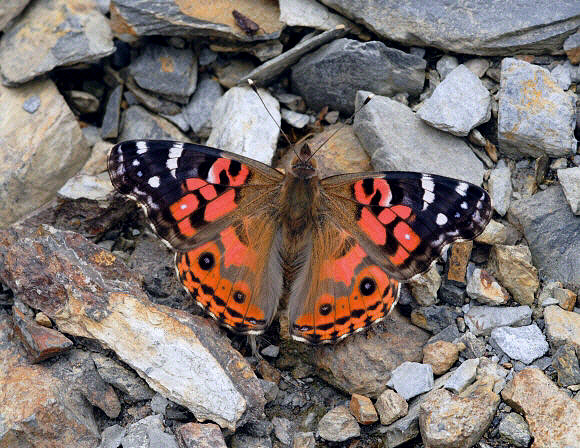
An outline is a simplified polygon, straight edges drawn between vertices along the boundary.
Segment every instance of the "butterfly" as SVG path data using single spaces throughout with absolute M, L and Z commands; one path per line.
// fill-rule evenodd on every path
M 382 320 L 394 307 L 398 299 L 401 282 L 427 270 L 449 244 L 460 239 L 473 239 L 483 231 L 492 215 L 490 196 L 482 188 L 466 182 L 431 174 L 391 171 L 336 175 L 320 179 L 307 146 L 298 154 L 285 174 L 263 163 L 229 152 L 201 145 L 173 141 L 136 140 L 120 142 L 111 149 L 108 166 L 112 183 L 119 192 L 137 201 L 144 210 L 156 234 L 176 252 L 175 265 L 179 280 L 197 303 L 221 324 L 241 334 L 262 334 L 273 320 L 280 302 L 287 303 L 290 333 L 294 339 L 315 344 L 334 342 Z

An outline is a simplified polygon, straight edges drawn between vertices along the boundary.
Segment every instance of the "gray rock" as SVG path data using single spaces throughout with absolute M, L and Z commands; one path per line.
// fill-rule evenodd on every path
M 0 69 L 5 85 L 21 84 L 48 72 L 56 67 L 98 60 L 113 53 L 115 49 L 110 28 L 107 20 L 96 8 L 95 3 L 89 3 L 78 9 L 67 0 L 40 0 L 32 3 L 30 7 L 4 30 L 4 34 L 0 40 Z
M 437 86 L 431 97 L 424 102 L 422 107 L 418 110 L 417 115 L 431 126 L 458 136 L 466 136 L 474 128 L 488 121 L 491 117 L 491 98 L 489 92 L 474 73 L 463 65 L 459 65 Z
M 275 417 L 271 420 L 274 427 L 274 433 L 279 441 L 286 445 L 290 445 L 292 441 L 292 433 L 293 423 L 286 418 L 280 417 Z
M 405 105 L 382 96 L 376 96 L 355 116 L 354 130 L 361 143 L 371 158 L 372 166 L 378 170 L 406 170 L 432 173 L 456 178 L 480 185 L 483 179 L 484 166 L 464 141 L 427 125 Z M 358 105 L 368 96 L 368 92 L 360 91 L 357 96 Z
M 580 167 L 568 168 L 557 170 L 559 180 L 564 193 L 572 211 L 576 215 L 580 215 Z
M 294 435 L 292 448 L 315 448 L 316 442 L 313 432 L 299 432 Z
M 576 354 L 576 350 L 572 344 L 564 344 L 557 349 L 553 356 L 552 366 L 558 372 L 558 384 L 565 387 L 580 384 L 580 367 L 578 358 Z
M 468 60 L 464 63 L 467 68 L 471 71 L 479 78 L 483 77 L 490 66 L 491 65 L 490 60 L 482 58 L 476 58 Z
M 300 129 L 304 128 L 310 121 L 310 116 L 306 114 L 299 113 L 288 109 L 283 108 L 281 111 L 281 115 L 282 119 L 290 125 L 295 128 Z
M 445 383 L 444 387 L 449 390 L 456 393 L 460 393 L 476 380 L 477 368 L 478 368 L 480 361 L 477 357 L 473 359 L 468 359 L 461 364 L 451 375 Z
M 202 48 L 199 54 L 198 61 L 199 65 L 203 67 L 211 64 L 217 60 L 218 54 L 207 47 L 203 47 L 205 48 Z
M 123 427 L 116 424 L 104 429 L 101 435 L 101 442 L 97 448 L 119 448 L 120 444 L 126 433 L 126 429 Z
M 170 115 L 174 115 L 181 112 L 181 108 L 175 103 L 152 94 L 137 86 L 136 82 L 132 78 L 128 78 L 125 84 L 128 91 L 123 94 L 129 105 L 134 105 L 141 104 L 151 111 L 161 114 Z
M 266 347 L 261 351 L 262 355 L 269 357 L 274 358 L 278 357 L 280 351 L 280 347 L 276 345 L 270 345 Z
M 335 39 L 343 36 L 347 33 L 347 29 L 340 26 L 336 28 L 322 33 L 309 39 L 304 40 L 289 50 L 257 67 L 239 80 L 238 85 L 246 85 L 248 79 L 252 79 L 258 85 L 264 85 L 291 66 L 297 63 L 302 56 Z
M 0 31 L 2 31 L 10 21 L 18 16 L 24 9 L 31 0 L 4 0 L 0 6 Z
M 58 191 L 58 195 L 71 199 L 75 199 L 84 198 L 94 200 L 105 200 L 114 190 L 109 177 L 108 173 L 102 173 L 95 176 L 81 173 L 69 179 Z
M 230 448 L 272 448 L 272 443 L 270 437 L 256 437 L 244 434 L 234 434 L 230 441 Z
M 40 100 L 40 98 L 36 95 L 32 95 L 24 101 L 22 105 L 22 108 L 27 112 L 32 114 L 36 112 L 40 106 L 41 105 Z
M 444 80 L 449 73 L 458 67 L 459 63 L 456 57 L 449 55 L 444 55 L 436 62 L 436 68 L 440 76 L 441 80 Z
M 270 164 L 276 148 L 281 120 L 278 101 L 265 90 L 260 89 L 259 93 L 274 120 L 269 115 L 256 93 L 249 88 L 234 87 L 226 92 L 217 102 L 212 113 L 212 131 L 207 141 L 207 145 L 233 152 L 265 163 Z
M 558 280 L 573 288 L 580 288 L 580 220 L 572 213 L 562 190 L 559 186 L 553 186 L 537 193 L 531 197 L 512 202 L 509 213 L 510 217 L 518 224 L 523 231 L 531 252 L 534 265 L 540 270 L 546 279 Z
M 183 114 L 195 134 L 206 139 L 210 134 L 211 130 L 211 114 L 216 103 L 223 94 L 223 90 L 218 82 L 204 75 L 200 80 L 197 86 L 196 90 L 187 106 L 183 110 Z
M 459 338 L 455 341 L 462 343 L 467 347 L 461 352 L 461 356 L 471 359 L 483 357 L 486 351 L 486 345 L 482 338 L 483 337 L 476 337 L 472 332 L 468 330 Z
M 101 130 L 101 137 L 104 139 L 113 139 L 117 137 L 119 133 L 120 110 L 123 90 L 123 85 L 117 85 L 112 91 L 108 98 L 102 123 Z
M 394 388 L 406 401 L 416 396 L 429 391 L 433 388 L 434 381 L 432 365 L 406 361 L 393 370 L 390 381 L 387 385 Z
M 490 344 L 498 348 L 512 359 L 518 360 L 526 364 L 529 364 L 546 353 L 549 347 L 545 337 L 542 333 L 538 326 L 535 324 L 515 328 L 509 327 L 501 327 L 493 329 L 491 333 Z
M 356 27 L 350 21 L 339 15 L 331 12 L 328 8 L 314 0 L 279 0 L 280 14 L 280 21 L 284 23 L 288 26 L 296 26 L 312 28 L 322 30 L 330 30 L 339 25 L 343 25 L 349 28 Z
M 490 335 L 493 329 L 506 326 L 519 326 L 530 325 L 532 312 L 531 307 L 527 306 L 507 307 L 477 306 L 472 306 L 469 311 L 465 315 L 465 321 L 471 332 L 476 336 L 483 335 Z
M 577 29 L 580 7 L 576 1 L 559 0 L 548 4 L 541 0 L 534 0 L 520 4 L 515 9 L 510 2 L 494 2 L 491 8 L 489 3 L 473 0 L 462 2 L 460 9 L 456 2 L 441 2 L 431 3 L 427 9 L 423 0 L 413 0 L 402 3 L 396 0 L 322 0 L 323 3 L 357 23 L 361 23 L 383 38 L 396 41 L 408 46 L 435 47 L 443 50 L 466 54 L 491 55 L 509 55 L 517 53 L 539 54 L 559 53 L 566 38 Z
M 54 197 L 67 180 L 80 170 L 89 156 L 90 150 L 75 117 L 51 80 L 28 83 L 22 87 L 8 89 L 0 85 L 0 143 L 0 227 L 7 226 L 36 209 Z M 39 107 L 32 114 L 23 108 L 23 103 L 33 97 L 38 98 Z
M 567 64 L 560 64 L 552 69 L 551 74 L 554 79 L 558 85 L 562 90 L 568 90 L 572 82 L 571 65 Z
M 178 49 L 171 47 L 150 44 L 145 47 L 141 55 L 134 60 L 129 67 L 131 74 L 140 87 L 182 104 L 187 104 L 191 95 L 195 90 L 197 83 L 197 58 L 191 49 Z
M 118 141 L 134 139 L 161 139 L 170 140 L 189 141 L 189 139 L 183 134 L 172 124 L 162 118 L 152 114 L 140 106 L 131 106 L 123 113 L 121 131 Z
M 523 417 L 515 412 L 511 412 L 504 417 L 499 424 L 498 429 L 501 438 L 516 447 L 520 448 L 524 448 L 528 447 L 531 440 L 531 434 L 528 425 Z
M 381 425 L 389 425 L 407 414 L 408 410 L 408 404 L 405 399 L 394 391 L 387 388 L 378 398 L 375 404 L 376 410 L 380 417 Z
M 251 6 L 240 4 L 239 10 L 249 18 L 259 18 L 260 32 L 253 35 L 248 35 L 236 24 L 232 15 L 232 7 L 218 7 L 214 4 L 202 3 L 188 3 L 186 7 L 178 0 L 161 0 L 154 2 L 147 0 L 111 0 L 111 26 L 115 34 L 125 40 L 133 40 L 137 37 L 144 36 L 176 36 L 189 39 L 197 37 L 222 39 L 228 41 L 242 41 L 246 42 L 271 40 L 279 38 L 283 25 L 279 20 L 279 9 L 277 4 L 269 2 L 254 2 Z
M 190 129 L 190 125 L 188 121 L 183 112 L 180 113 L 171 115 L 161 114 L 161 116 L 169 121 L 178 127 L 182 132 L 186 132 Z
M 341 442 L 351 438 L 360 436 L 360 427 L 356 420 L 350 413 L 346 406 L 337 406 L 322 417 L 318 424 L 318 435 L 325 440 L 335 442 Z
M 495 169 L 491 171 L 488 181 L 488 187 L 489 193 L 492 199 L 493 208 L 502 216 L 506 214 L 510 204 L 512 192 L 511 172 L 509 167 L 502 158 L 498 163 Z
M 174 436 L 165 432 L 161 416 L 159 415 L 151 415 L 140 420 L 130 425 L 127 429 L 127 431 L 121 442 L 123 448 L 179 448 L 176 440 Z
M 99 353 L 90 353 L 99 374 L 104 381 L 126 394 L 132 401 L 137 401 L 151 399 L 154 394 L 144 381 L 133 372 L 127 369 L 117 362 Z
M 417 94 L 422 91 L 425 78 L 426 61 L 414 55 L 408 54 L 396 49 L 389 48 L 380 41 L 360 42 L 344 38 L 335 41 L 304 57 L 293 67 L 291 76 L 293 89 L 305 99 L 311 108 L 318 110 L 325 106 L 347 113 L 353 113 L 355 96 L 358 90 L 363 89 L 382 95 L 393 95 L 399 92 L 406 92 Z
M 459 339 L 460 334 L 455 324 L 451 324 L 433 336 L 428 340 L 426 345 L 442 340 L 448 342 L 454 342 L 458 337 Z
M 519 159 L 526 156 L 539 157 L 545 154 L 552 157 L 568 156 L 576 152 L 577 143 L 574 137 L 575 117 L 575 98 L 558 87 L 550 73 L 544 68 L 513 58 L 507 58 L 502 61 L 501 81 L 499 95 L 498 138 L 500 151 L 512 158 Z

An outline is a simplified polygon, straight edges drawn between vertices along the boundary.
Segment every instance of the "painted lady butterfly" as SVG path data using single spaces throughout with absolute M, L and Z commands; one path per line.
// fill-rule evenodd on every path
M 144 209 L 155 231 L 176 253 L 175 259 L 178 278 L 200 306 L 226 327 L 243 334 L 261 334 L 273 320 L 280 300 L 287 301 L 291 334 L 295 339 L 312 343 L 334 342 L 383 319 L 397 302 L 400 282 L 426 271 L 449 243 L 461 239 L 472 239 L 481 233 L 489 221 L 492 213 L 489 195 L 478 186 L 441 176 L 408 172 L 375 172 L 339 175 L 320 179 L 307 148 L 296 158 L 285 175 L 262 163 L 228 152 L 200 145 L 168 141 L 123 141 L 112 148 L 108 163 L 111 180 L 119 192 L 137 201 Z

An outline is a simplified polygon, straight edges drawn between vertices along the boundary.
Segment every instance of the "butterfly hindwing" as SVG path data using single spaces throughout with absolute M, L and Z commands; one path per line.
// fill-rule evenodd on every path
M 333 216 L 337 216 L 344 227 L 353 230 L 353 234 L 368 253 L 370 257 L 394 277 L 400 280 L 406 280 L 429 269 L 432 262 L 440 256 L 447 245 L 457 240 L 474 238 L 482 232 L 491 218 L 492 209 L 489 195 L 481 188 L 469 183 L 437 175 L 406 172 L 379 172 L 333 176 L 322 180 L 323 190 Z
M 233 215 L 250 203 L 257 205 L 270 203 L 283 174 L 259 162 L 231 153 L 204 146 L 181 142 L 150 140 L 121 142 L 112 148 L 108 163 L 111 180 L 118 191 L 136 200 L 145 210 L 157 234 L 174 249 L 186 250 L 214 236 L 220 229 L 229 225 Z M 244 189 L 247 185 L 254 188 Z

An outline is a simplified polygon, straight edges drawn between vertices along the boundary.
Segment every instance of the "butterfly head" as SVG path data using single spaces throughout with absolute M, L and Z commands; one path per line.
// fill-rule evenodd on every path
M 310 149 L 305 143 L 300 149 L 296 156 L 293 159 L 290 166 L 290 171 L 295 177 L 305 179 L 309 179 L 313 177 L 317 174 L 317 164 L 315 160 L 310 156 L 312 155 Z

